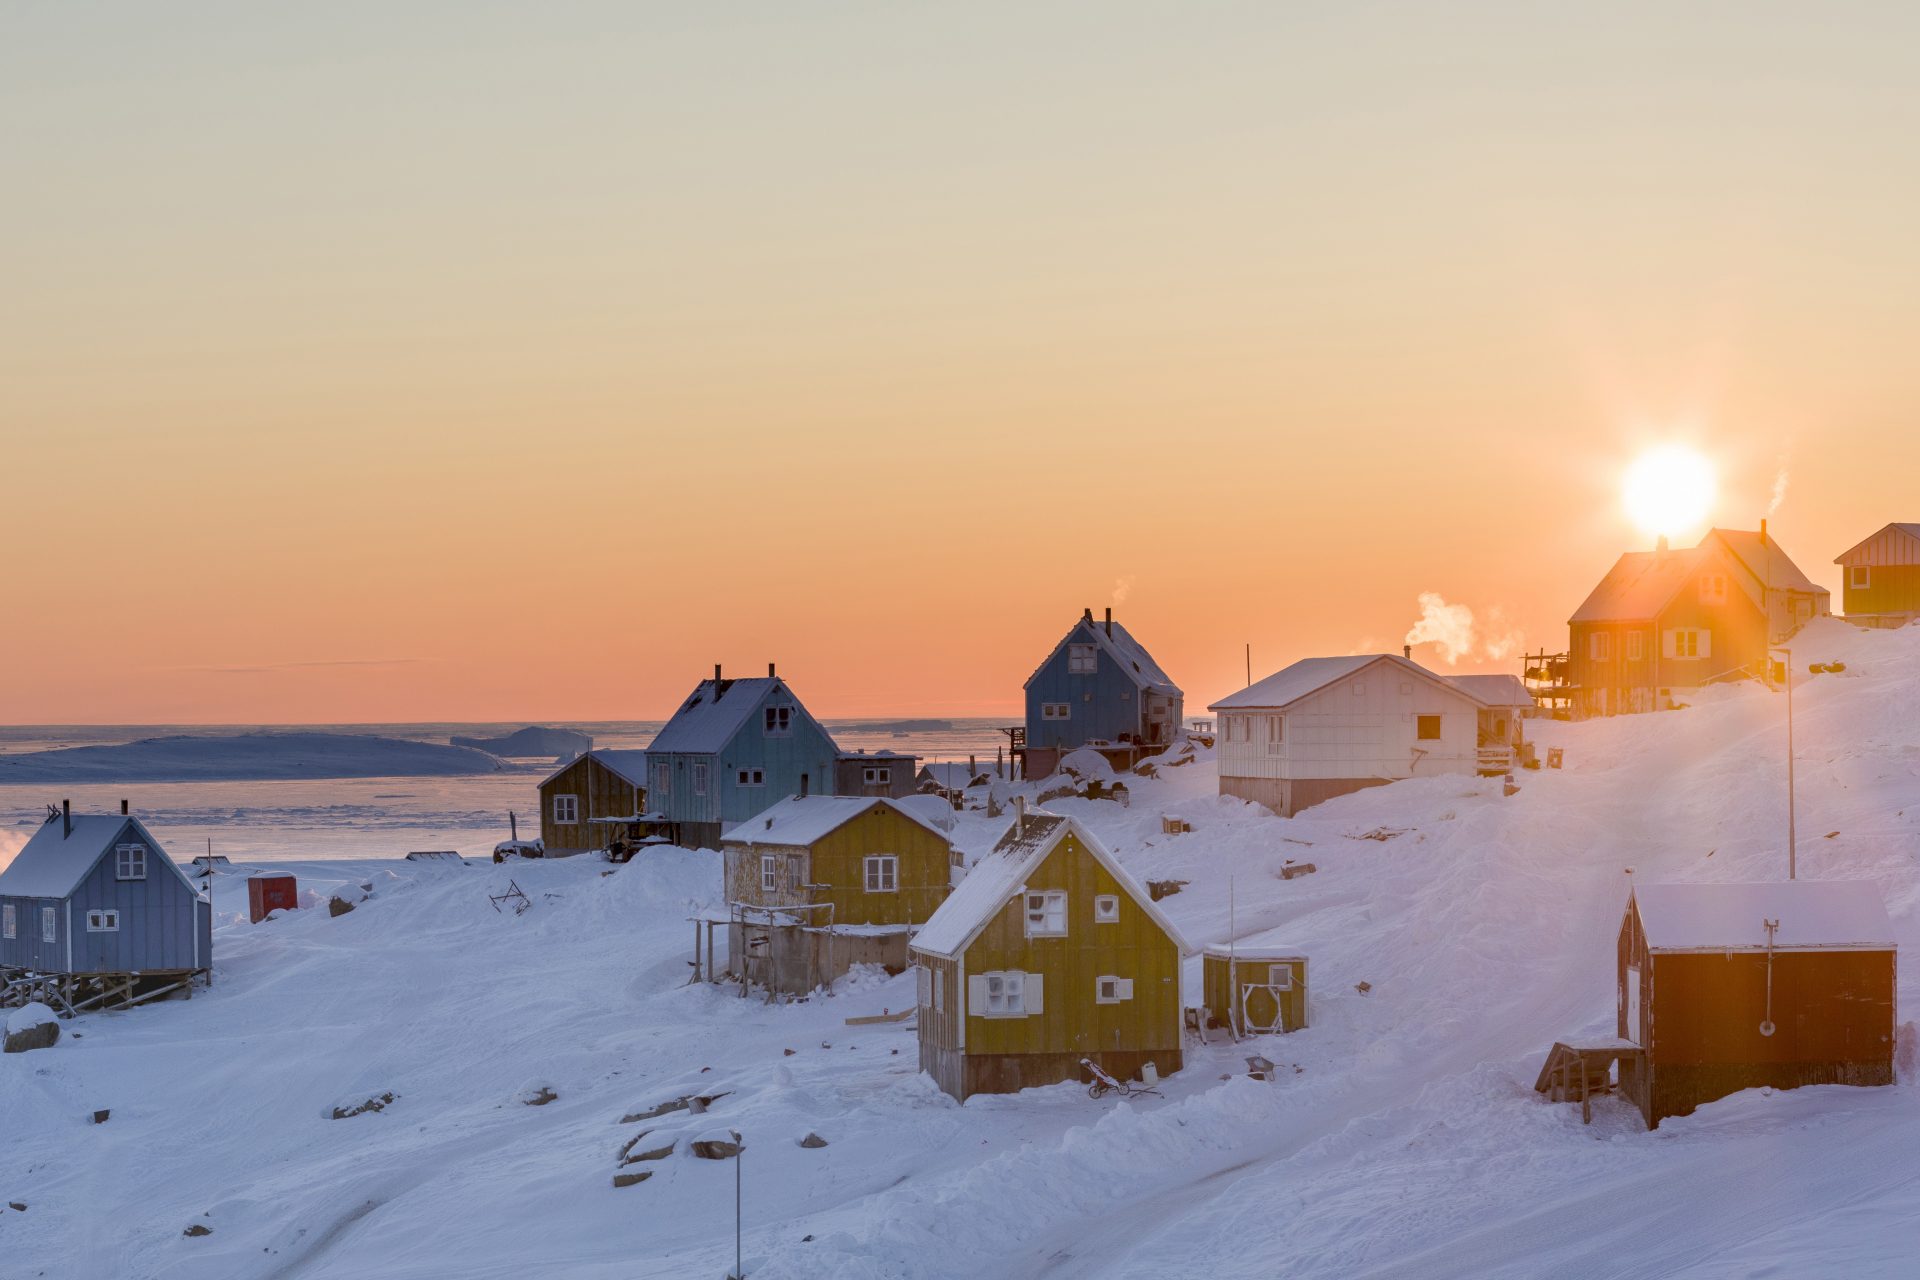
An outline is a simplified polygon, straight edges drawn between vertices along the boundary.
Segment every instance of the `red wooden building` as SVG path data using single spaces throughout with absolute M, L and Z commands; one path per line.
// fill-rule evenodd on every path
M 1920 522 L 1890 524 L 1835 559 L 1844 570 L 1843 595 L 1844 612 L 1850 622 L 1866 627 L 1900 627 L 1920 618 Z
M 277 873 L 260 873 L 248 877 L 249 912 L 251 923 L 261 922 L 274 910 L 295 909 L 299 906 L 296 877 L 291 874 Z
M 1896 947 L 1882 897 L 1870 882 L 1791 881 L 1771 883 L 1637 885 L 1630 895 L 1618 940 L 1618 1035 L 1640 1051 L 1620 1053 L 1620 1091 L 1639 1107 L 1649 1126 L 1745 1088 L 1826 1084 L 1881 1085 L 1894 1082 Z

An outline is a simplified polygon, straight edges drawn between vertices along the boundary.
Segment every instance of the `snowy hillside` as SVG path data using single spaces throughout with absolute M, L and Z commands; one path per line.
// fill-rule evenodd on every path
M 75 1020 L 55 1049 L 0 1060 L 0 1202 L 10 1275 L 166 1277 L 720 1277 L 733 1259 L 733 1165 L 671 1155 L 639 1186 L 612 1187 L 618 1151 L 632 1138 L 742 1133 L 748 1273 L 758 1277 L 1163 1277 L 1907 1276 L 1920 1229 L 1920 1105 L 1905 1027 L 1900 1086 L 1741 1094 L 1649 1132 L 1624 1100 L 1601 1099 L 1591 1127 L 1531 1089 L 1544 1051 L 1559 1036 L 1613 1027 L 1614 937 L 1631 873 L 1645 880 L 1742 880 L 1784 875 L 1784 699 L 1756 688 L 1721 690 L 1685 712 L 1535 729 L 1566 752 L 1566 769 L 1522 774 L 1513 798 L 1495 780 L 1425 779 L 1349 796 L 1285 821 L 1219 796 L 1206 761 L 1135 786 L 1132 804 L 1063 800 L 1139 877 L 1190 881 L 1165 907 L 1196 945 L 1238 935 L 1267 932 L 1311 956 L 1313 1026 L 1292 1036 L 1195 1048 L 1159 1099 L 1095 1102 L 1071 1085 L 955 1104 L 917 1073 L 912 1030 L 843 1020 L 913 1003 L 912 977 L 848 979 L 832 999 L 774 1007 L 715 986 L 687 986 L 693 912 L 719 898 L 718 855 L 670 850 L 616 870 L 589 860 L 520 865 L 292 864 L 306 888 L 372 896 L 339 919 L 317 909 L 250 926 L 239 873 L 217 882 L 216 986 L 191 1000 Z M 1833 622 L 1802 633 L 1795 663 L 1843 659 L 1848 669 L 1796 687 L 1802 878 L 1868 878 L 1884 889 L 1912 989 L 1920 927 L 1920 630 L 1863 634 Z M 717 1096 L 709 1110 L 622 1124 L 623 1117 L 690 1094 Z M 955 834 L 976 855 L 1005 824 L 969 812 Z M 533 901 L 518 917 L 488 903 L 512 879 Z M 1244 1077 L 1250 1051 L 1285 1064 L 1272 1084 Z M 392 1093 L 383 1109 L 338 1120 L 331 1112 Z M 1287 860 L 1314 862 L 1317 873 L 1282 882 Z M 1161 835 L 1166 812 L 1193 823 L 1191 834 Z

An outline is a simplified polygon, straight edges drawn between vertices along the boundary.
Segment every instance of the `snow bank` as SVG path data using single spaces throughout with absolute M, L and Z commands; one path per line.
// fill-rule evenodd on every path
M 31 1002 L 9 1013 L 6 1022 L 6 1031 L 10 1034 L 33 1029 L 44 1024 L 57 1021 L 57 1016 L 51 1008 L 40 1002 Z
M 40 783 L 107 784 L 225 780 L 277 780 L 388 777 L 438 777 L 493 773 L 508 767 L 498 757 L 470 748 L 370 736 L 318 733 L 260 733 L 217 737 L 178 736 L 148 739 L 122 745 L 78 747 L 0 756 L 0 786 Z

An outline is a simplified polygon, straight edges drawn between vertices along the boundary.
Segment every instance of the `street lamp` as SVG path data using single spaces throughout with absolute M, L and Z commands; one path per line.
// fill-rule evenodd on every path
M 1787 779 L 1789 880 L 1797 879 L 1797 857 L 1793 724 L 1792 676 L 1792 650 L 1787 647 L 1777 647 L 1769 649 L 1769 655 L 1775 652 L 1784 655 L 1786 660 L 1783 668 L 1786 691 L 1787 724 Z

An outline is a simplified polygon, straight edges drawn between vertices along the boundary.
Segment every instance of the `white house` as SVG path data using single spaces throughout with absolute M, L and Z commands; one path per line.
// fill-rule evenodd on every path
M 1481 767 L 1483 746 L 1504 759 L 1519 720 L 1511 708 L 1491 706 L 1466 688 L 1397 654 L 1367 654 L 1302 660 L 1209 706 L 1219 718 L 1217 748 L 1220 793 L 1260 803 L 1285 817 L 1336 796 L 1410 777 L 1473 773 Z

